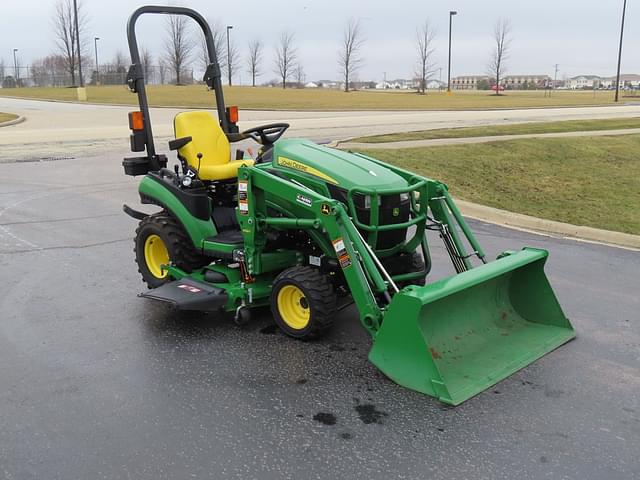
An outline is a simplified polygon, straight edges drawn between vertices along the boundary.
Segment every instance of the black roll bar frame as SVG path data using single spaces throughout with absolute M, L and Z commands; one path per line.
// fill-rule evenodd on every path
M 162 6 L 148 5 L 136 9 L 129 18 L 127 25 L 127 36 L 132 64 L 127 75 L 127 85 L 132 92 L 137 93 L 139 105 L 144 121 L 144 131 L 146 151 L 152 170 L 159 170 L 160 165 L 156 154 L 152 131 L 147 97 L 145 88 L 144 73 L 142 68 L 135 29 L 136 23 L 139 17 L 144 14 L 184 15 L 196 21 L 204 33 L 209 60 L 203 80 L 205 81 L 209 89 L 213 90 L 215 95 L 217 112 L 221 128 L 225 134 L 231 133 L 225 107 L 221 78 L 221 72 L 215 50 L 212 33 L 209 25 L 205 18 L 197 12 L 189 8 L 173 6 Z

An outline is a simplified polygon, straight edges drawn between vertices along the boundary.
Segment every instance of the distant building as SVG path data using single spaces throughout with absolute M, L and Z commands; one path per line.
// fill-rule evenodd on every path
M 640 88 L 640 75 L 636 74 L 622 74 L 620 77 L 620 84 L 621 88 L 628 87 L 636 88 Z M 615 85 L 615 78 L 614 76 L 613 81 Z
M 488 75 L 469 75 L 467 76 L 458 76 L 451 79 L 451 85 L 452 89 L 459 90 L 474 90 L 478 89 L 478 84 L 482 82 L 490 83 L 490 79 Z
M 419 81 L 411 79 L 412 80 L 404 79 L 397 79 L 393 80 L 380 82 L 375 85 L 375 89 L 400 89 L 404 90 L 413 88 L 417 88 Z
M 417 84 L 418 82 L 412 79 L 396 79 L 390 82 L 391 86 L 391 88 L 396 89 L 400 89 L 404 90 L 408 89 L 417 88 Z
M 518 89 L 539 88 L 544 88 L 551 85 L 552 79 L 547 75 L 507 75 L 500 83 L 508 89 Z
M 581 75 L 573 77 L 566 80 L 565 85 L 568 88 L 573 90 L 598 88 L 602 80 L 599 76 L 593 75 Z
M 376 82 L 372 81 L 350 81 L 350 89 L 357 90 L 361 90 L 372 89 L 376 88 Z
M 636 89 L 640 88 L 640 75 L 636 74 L 621 74 L 620 79 L 619 88 L 632 88 Z M 600 88 L 610 89 L 615 88 L 616 78 L 615 76 L 611 77 L 602 78 L 600 84 Z
M 443 82 L 438 80 L 433 79 L 427 81 L 426 88 L 429 90 L 439 90 L 445 88 L 446 88 L 446 83 Z
M 311 82 L 308 82 L 304 85 L 306 89 L 307 88 L 318 88 L 318 84 L 310 81 Z

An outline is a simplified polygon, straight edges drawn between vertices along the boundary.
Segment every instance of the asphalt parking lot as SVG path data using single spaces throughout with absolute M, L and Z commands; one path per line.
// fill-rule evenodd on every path
M 135 221 L 121 213 L 122 202 L 137 205 L 136 180 L 121 174 L 119 153 L 44 162 L 0 164 L 0 354 L 0 477 L 5 479 L 190 478 L 471 478 L 559 478 L 628 479 L 640 477 L 640 302 L 638 294 L 640 259 L 638 252 L 508 230 L 477 222 L 470 222 L 489 255 L 526 245 L 550 249 L 547 272 L 565 310 L 577 330 L 578 338 L 457 408 L 446 407 L 431 398 L 401 388 L 382 376 L 366 359 L 370 341 L 351 307 L 342 311 L 330 336 L 310 344 L 286 338 L 275 330 L 268 310 L 259 312 L 248 326 L 240 330 L 229 318 L 211 315 L 189 316 L 136 297 L 143 288 L 132 255 Z M 436 275 L 444 273 L 447 260 L 440 246 L 435 249 Z

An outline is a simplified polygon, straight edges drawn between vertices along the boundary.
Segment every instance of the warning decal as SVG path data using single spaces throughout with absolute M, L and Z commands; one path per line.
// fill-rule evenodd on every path
M 341 267 L 343 269 L 347 268 L 347 267 L 351 266 L 351 260 L 349 255 L 347 251 L 342 237 L 340 237 L 335 240 L 332 243 Z
M 238 181 L 238 203 L 239 209 L 241 214 L 247 215 L 249 211 L 248 196 L 248 183 L 245 181 Z
M 181 284 L 177 286 L 177 287 L 187 291 L 191 293 L 198 293 L 202 291 L 202 290 L 196 287 L 189 285 L 185 284 Z

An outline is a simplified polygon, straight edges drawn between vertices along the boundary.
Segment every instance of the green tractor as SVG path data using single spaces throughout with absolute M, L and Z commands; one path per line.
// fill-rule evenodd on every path
M 140 111 L 129 114 L 132 152 L 145 152 L 144 156 L 123 159 L 123 167 L 127 175 L 145 175 L 139 186 L 140 202 L 159 206 L 159 212 L 148 215 L 124 205 L 125 212 L 139 220 L 135 241 L 135 253 L 139 271 L 150 289 L 140 296 L 163 301 L 187 311 L 232 312 L 238 324 L 247 322 L 254 307 L 270 306 L 276 324 L 285 334 L 300 339 L 317 338 L 330 328 L 340 302 L 354 301 L 362 324 L 373 339 L 368 359 L 396 383 L 456 406 L 573 338 L 575 333 L 557 301 L 543 270 L 548 251 L 531 248 L 505 252 L 490 263 L 443 184 L 361 154 L 331 149 L 306 140 L 281 138 L 289 124 L 271 124 L 239 132 L 237 107 L 225 107 L 220 72 L 208 23 L 196 12 L 187 8 L 146 6 L 135 11 L 127 24 L 132 63 L 127 80 L 130 89 L 138 95 Z M 215 94 L 217 118 L 205 111 L 186 111 L 175 116 L 175 139 L 169 142 L 169 149 L 178 151 L 175 169 L 167 169 L 167 157 L 155 151 L 135 30 L 136 19 L 144 13 L 189 16 L 203 29 L 210 61 L 203 80 Z M 428 282 L 431 263 L 426 230 L 437 230 L 457 273 L 447 278 Z M 231 160 L 231 143 L 251 139 L 260 145 L 254 159 L 239 151 Z

